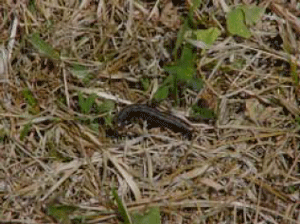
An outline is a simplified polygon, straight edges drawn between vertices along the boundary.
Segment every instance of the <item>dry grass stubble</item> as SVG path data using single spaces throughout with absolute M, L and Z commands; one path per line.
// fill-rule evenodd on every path
M 180 24 L 180 12 L 167 0 L 149 2 L 128 0 L 98 1 L 36 1 L 34 6 L 28 1 L 1 1 L 0 6 L 0 56 L 1 87 L 0 126 L 1 133 L 0 158 L 0 223 L 56 223 L 47 213 L 47 207 L 54 204 L 62 204 L 76 206 L 71 218 L 85 217 L 88 223 L 118 223 L 118 218 L 110 191 L 115 186 L 130 211 L 143 211 L 152 206 L 159 206 L 163 223 L 300 223 L 299 188 L 300 184 L 299 123 L 295 119 L 299 114 L 299 85 L 291 75 L 290 61 L 294 62 L 295 70 L 294 75 L 299 77 L 299 13 L 296 1 L 260 1 L 260 5 L 268 5 L 269 13 L 252 29 L 253 37 L 247 40 L 239 40 L 226 34 L 224 1 L 213 1 L 202 6 L 194 17 L 207 20 L 207 24 L 220 27 L 223 33 L 213 47 L 198 58 L 197 67 L 205 82 L 205 87 L 200 93 L 189 91 L 186 96 L 187 108 L 200 97 L 208 99 L 219 115 L 215 126 L 195 123 L 197 137 L 191 142 L 163 129 L 141 130 L 141 126 L 134 126 L 131 131 L 140 133 L 140 137 L 116 141 L 105 137 L 104 128 L 100 126 L 98 133 L 80 119 L 102 117 L 106 114 L 81 114 L 78 104 L 78 91 L 88 96 L 95 92 L 97 96 L 96 103 L 100 105 L 106 98 L 115 101 L 118 108 L 133 102 L 147 102 L 165 75 L 161 65 L 171 62 L 170 47 L 175 40 Z M 35 49 L 28 39 L 31 34 L 39 32 L 42 39 L 60 52 L 60 60 L 49 59 Z M 73 63 L 84 65 L 93 77 L 86 83 L 71 72 Z M 149 91 L 141 91 L 140 82 L 141 77 L 148 77 L 150 81 Z M 275 43 L 279 35 L 289 47 L 290 55 Z M 31 104 L 24 97 L 24 89 L 30 90 L 36 102 Z M 30 127 L 26 136 L 22 136 L 26 127 Z M 252 1 L 234 1 L 239 3 Z

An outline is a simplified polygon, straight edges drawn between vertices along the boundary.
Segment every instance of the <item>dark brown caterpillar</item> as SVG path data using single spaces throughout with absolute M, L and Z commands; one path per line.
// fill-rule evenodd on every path
M 182 133 L 183 135 L 189 139 L 192 139 L 193 131 L 190 125 L 189 125 L 181 119 L 173 115 L 164 113 L 156 109 L 150 107 L 146 105 L 139 104 L 135 104 L 124 108 L 118 115 L 117 119 L 117 123 L 123 127 L 128 124 L 134 120 L 141 119 L 147 122 L 147 128 L 160 127 L 164 127 L 178 133 Z

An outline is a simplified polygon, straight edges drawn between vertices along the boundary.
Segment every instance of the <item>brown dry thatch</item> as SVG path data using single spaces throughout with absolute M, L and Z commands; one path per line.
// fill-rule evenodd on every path
M 223 31 L 214 46 L 197 58 L 197 71 L 205 81 L 205 87 L 199 92 L 187 91 L 185 105 L 176 109 L 185 111 L 200 98 L 208 99 L 210 105 L 218 114 L 216 125 L 194 124 L 197 137 L 191 142 L 169 131 L 160 129 L 144 130 L 138 125 L 130 128 L 130 132 L 139 133 L 137 138 L 115 140 L 104 135 L 108 127 L 103 125 L 92 129 L 89 119 L 101 119 L 106 116 L 113 117 L 124 105 L 136 102 L 148 102 L 166 75 L 162 67 L 173 60 L 171 53 L 183 18 L 192 1 L 187 0 L 185 5 L 174 6 L 171 0 L 144 1 L 122 0 L 98 1 L 60 1 L 54 0 L 18 1 L 0 0 L 0 78 L 1 82 L 0 127 L 0 223 L 56 223 L 46 210 L 52 205 L 76 206 L 64 223 L 72 223 L 81 218 L 83 223 L 120 223 L 111 190 L 114 186 L 130 212 L 134 211 L 143 212 L 154 205 L 160 208 L 162 223 L 300 223 L 300 190 L 299 82 L 300 8 L 297 0 L 256 1 L 246 0 L 225 1 L 221 0 L 205 1 L 195 13 L 195 19 L 202 20 L 207 27 L 217 27 Z M 231 37 L 226 31 L 225 16 L 229 6 L 236 4 L 257 4 L 268 8 L 263 18 L 252 29 L 253 36 L 248 40 Z M 86 97 L 96 94 L 95 103 L 99 105 L 109 99 L 115 102 L 116 109 L 100 113 L 95 109 L 89 114 L 82 114 L 78 106 L 79 91 Z M 50 56 L 38 51 L 31 38 L 34 33 L 56 50 Z M 82 79 L 79 72 L 74 72 L 73 64 L 80 64 L 90 76 L 89 80 Z M 150 80 L 148 91 L 142 91 L 140 80 L 146 77 Z M 169 107 L 168 100 L 160 106 Z

